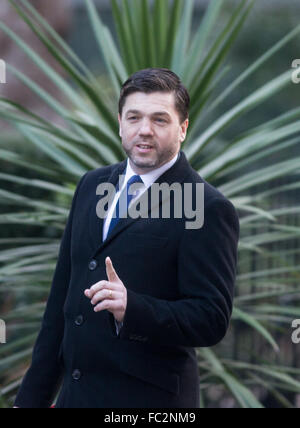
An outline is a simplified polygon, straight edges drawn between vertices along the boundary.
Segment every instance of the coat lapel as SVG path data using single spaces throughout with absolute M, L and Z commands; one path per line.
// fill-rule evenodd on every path
M 134 222 L 139 219 L 134 219 L 129 217 L 121 219 L 119 221 L 105 241 L 103 241 L 103 229 L 104 219 L 98 217 L 96 213 L 96 208 L 98 203 L 104 196 L 96 195 L 96 188 L 95 193 L 92 198 L 93 202 L 90 211 L 89 225 L 91 238 L 95 253 L 99 252 L 104 248 L 116 237 Z M 175 182 L 182 183 L 187 175 L 190 173 L 191 167 L 187 160 L 183 151 L 180 151 L 181 155 L 174 165 L 157 179 L 155 182 L 160 184 L 165 183 L 170 185 Z M 107 182 L 112 184 L 116 187 L 119 181 L 119 175 L 125 175 L 127 163 L 127 158 L 126 160 L 117 165 L 112 172 L 111 175 L 100 175 L 98 178 L 97 186 L 102 183 L 106 183 Z M 141 197 L 148 198 L 148 212 L 151 216 L 151 186 Z M 160 193 L 159 206 L 163 203 L 162 196 Z
M 96 209 L 97 209 L 97 205 L 105 195 L 97 195 L 96 190 L 99 184 L 106 183 L 111 183 L 116 187 L 119 181 L 119 176 L 125 174 L 126 171 L 127 159 L 116 166 L 113 170 L 110 175 L 99 175 L 96 184 L 95 189 L 92 189 L 93 194 L 91 196 L 92 201 L 89 210 L 89 225 L 90 237 L 94 251 L 95 251 L 101 247 L 103 243 L 103 231 L 104 219 L 97 216 Z

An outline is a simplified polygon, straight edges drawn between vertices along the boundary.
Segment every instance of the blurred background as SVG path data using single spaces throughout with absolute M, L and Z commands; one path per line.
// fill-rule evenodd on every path
M 222 344 L 212 350 L 199 350 L 199 369 L 201 381 L 203 407 L 300 407 L 300 346 L 292 342 L 292 320 L 300 318 L 299 255 L 299 184 L 300 180 L 299 109 L 300 85 L 282 83 L 282 90 L 270 90 L 248 108 L 246 116 L 242 111 L 222 126 L 217 122 L 235 106 L 252 95 L 291 69 L 292 61 L 300 56 L 299 32 L 247 77 L 219 103 L 210 109 L 217 97 L 221 95 L 260 58 L 299 25 L 300 2 L 292 0 L 258 0 L 243 21 L 231 21 L 238 27 L 231 35 L 224 33 L 219 42 L 228 37 L 228 46 L 216 52 L 216 57 L 224 55 L 223 62 L 211 64 L 217 71 L 213 78 L 208 59 L 206 79 L 211 78 L 207 93 L 204 79 L 193 89 L 191 75 L 179 67 L 179 73 L 193 94 L 193 132 L 185 147 L 194 168 L 234 202 L 243 221 L 236 298 L 236 306 L 230 331 Z M 0 5 L 0 21 L 19 38 L 18 43 L 9 32 L 0 27 L 0 58 L 30 79 L 30 85 L 11 69 L 7 69 L 7 84 L 0 84 L 0 97 L 11 102 L 1 102 L 0 171 L 0 317 L 7 323 L 7 344 L 0 344 L 0 405 L 6 407 L 11 405 L 22 376 L 27 368 L 50 286 L 60 240 L 76 183 L 85 171 L 122 160 L 122 150 L 118 146 L 116 123 L 100 114 L 98 123 L 79 113 L 80 100 L 71 100 L 51 76 L 35 63 L 20 43 L 25 43 L 81 97 L 83 104 L 92 96 L 78 83 L 25 22 L 9 1 L 5 0 Z M 110 118 L 117 115 L 117 92 L 114 86 L 132 71 L 125 62 L 120 39 L 120 26 L 111 1 L 99 0 L 94 2 L 103 25 L 108 29 L 125 65 L 123 74 L 108 66 L 106 54 L 94 33 L 102 27 L 93 23 L 85 0 L 33 0 L 29 2 L 62 38 L 92 74 L 109 106 Z M 238 20 L 250 2 L 224 1 L 202 48 L 201 57 L 214 59 L 211 48 L 230 20 Z M 213 12 L 212 1 L 194 1 L 189 40 L 194 40 L 205 17 L 210 3 Z M 59 134 L 60 129 L 69 129 L 70 124 L 64 110 L 52 105 L 48 96 L 73 112 L 72 125 L 81 126 L 80 142 L 72 133 Z M 31 124 L 23 122 L 24 118 L 36 121 L 36 117 L 28 117 L 28 111 L 45 121 L 43 133 L 35 134 Z M 180 16 L 172 41 L 174 46 L 173 59 L 168 65 L 178 64 L 175 40 L 185 15 Z M 201 140 L 214 124 L 221 128 L 206 141 Z M 195 65 L 194 77 L 203 74 L 199 64 Z M 200 88 L 207 95 L 199 105 Z M 97 99 L 96 115 L 104 110 Z M 14 110 L 13 102 L 27 111 Z M 128 1 L 129 7 L 136 8 L 136 2 Z M 128 17 L 123 9 L 122 16 L 126 23 Z M 171 8 L 173 1 L 162 0 Z M 50 141 L 49 132 L 58 137 Z M 243 153 L 236 156 L 235 148 Z M 115 57 L 110 64 L 118 64 Z M 157 2 L 148 1 L 149 7 Z M 69 145 L 63 145 L 64 137 Z

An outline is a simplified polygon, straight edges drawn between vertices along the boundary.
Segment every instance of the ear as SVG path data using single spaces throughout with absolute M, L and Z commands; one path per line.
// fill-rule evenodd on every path
M 187 119 L 179 126 L 181 127 L 180 142 L 182 143 L 186 138 L 187 131 L 189 124 L 189 119 Z
M 121 119 L 120 114 L 118 114 L 119 128 L 119 135 L 122 139 L 122 130 Z

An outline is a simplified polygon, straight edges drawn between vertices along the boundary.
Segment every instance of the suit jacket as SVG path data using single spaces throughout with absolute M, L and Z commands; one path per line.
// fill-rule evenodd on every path
M 56 407 L 75 408 L 103 408 L 107 407 L 126 408 L 199 408 L 199 376 L 195 347 L 210 347 L 220 342 L 227 332 L 232 311 L 239 233 L 239 220 L 234 206 L 219 191 L 204 180 L 194 171 L 181 150 L 181 155 L 174 165 L 157 179 L 156 183 L 193 183 L 193 198 L 196 197 L 196 183 L 204 183 L 205 222 L 201 229 L 186 229 L 186 217 L 177 218 L 171 210 L 171 218 L 125 218 L 120 220 L 106 240 L 102 240 L 103 220 L 96 215 L 96 207 L 101 197 L 95 194 L 98 184 L 109 182 L 116 185 L 121 174 L 125 173 L 126 161 L 87 172 L 78 183 L 61 243 L 58 260 L 41 328 L 33 351 L 32 362 L 19 390 L 15 403 L 19 407 L 49 407 L 61 385 Z M 107 280 L 105 262 L 107 256 L 111 257 L 115 270 L 127 289 L 127 306 L 123 326 L 118 336 L 113 315 L 107 310 L 95 313 L 89 299 L 84 294 L 84 290 L 102 279 Z M 170 207 L 174 203 L 171 192 Z

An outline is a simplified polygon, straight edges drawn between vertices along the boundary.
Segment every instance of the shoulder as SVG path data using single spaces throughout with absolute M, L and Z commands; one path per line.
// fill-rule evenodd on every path
M 234 205 L 221 191 L 201 177 L 201 175 L 191 167 L 188 176 L 185 178 L 184 183 L 190 182 L 198 184 L 198 186 L 192 186 L 193 190 L 193 204 L 199 196 L 199 191 L 204 193 L 203 201 L 204 199 L 204 216 L 206 225 L 215 225 L 219 222 L 223 227 L 225 223 L 231 225 L 237 232 L 239 235 L 240 228 L 238 211 Z M 198 206 L 196 202 L 194 206 Z
M 86 173 L 87 179 L 92 180 L 102 179 L 100 178 L 102 177 L 106 177 L 110 175 L 113 171 L 113 170 L 121 165 L 121 162 L 116 164 L 100 167 L 96 169 L 92 170 L 91 170 Z
M 77 187 L 80 187 L 81 184 L 85 185 L 84 186 L 93 184 L 98 182 L 99 183 L 104 179 L 110 177 L 110 176 L 116 168 L 117 168 L 121 167 L 123 162 L 120 162 L 115 164 L 107 166 L 100 167 L 92 170 L 87 171 L 78 181 L 77 183 Z
M 228 198 L 218 189 L 210 183 L 205 180 L 198 172 L 191 167 L 188 175 L 184 178 L 184 183 L 193 183 L 193 188 L 197 192 L 201 187 L 204 191 L 204 204 L 206 208 L 213 203 L 219 201 L 222 205 L 222 202 L 232 204 Z

